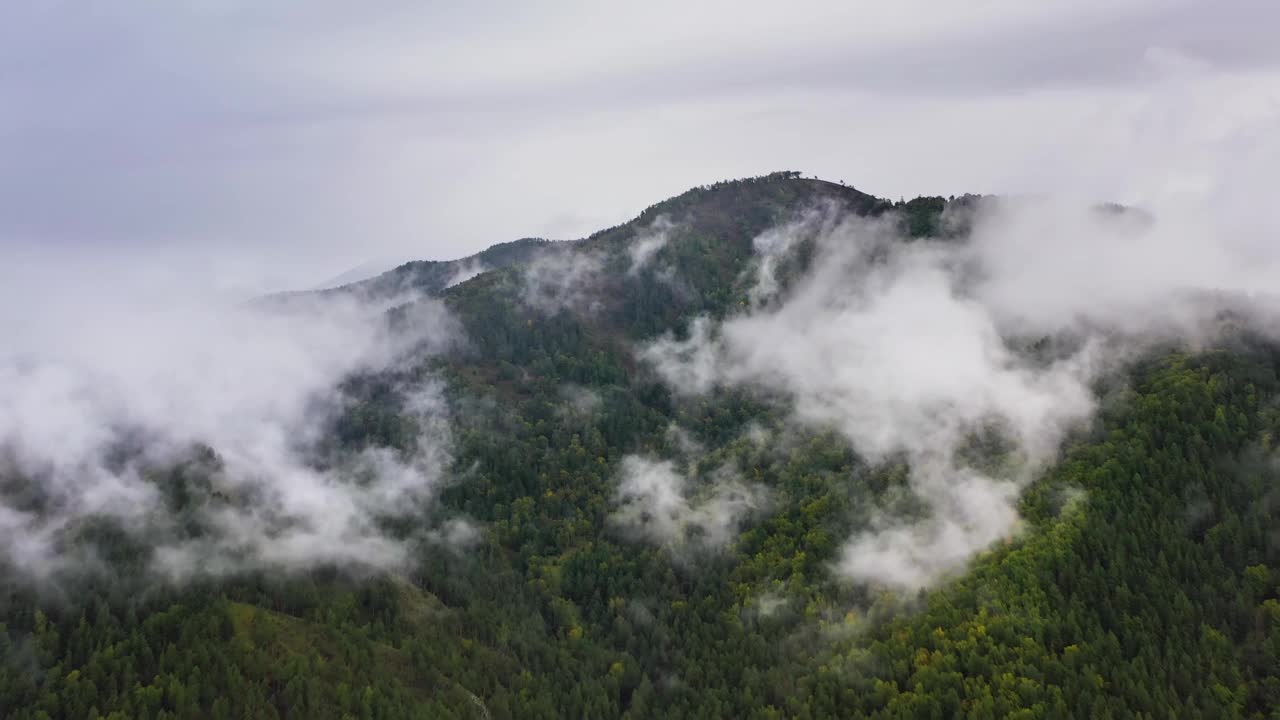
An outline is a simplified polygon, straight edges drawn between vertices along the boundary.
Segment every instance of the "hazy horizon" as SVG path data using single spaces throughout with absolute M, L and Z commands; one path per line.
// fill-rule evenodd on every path
M 650 204 L 700 184 L 788 169 L 846 183 L 882 197 L 1031 191 L 1139 204 L 1173 194 L 1222 195 L 1224 178 L 1263 166 L 1276 147 L 1264 134 L 1277 118 L 1280 54 L 1268 36 L 1280 12 L 1262 2 L 987 3 L 962 9 L 932 5 L 704 4 L 694 10 L 661 3 L 606 11 L 585 3 L 559 3 L 536 12 L 522 6 L 483 9 L 445 10 L 400 1 L 357 13 L 337 3 L 311 3 L 304 10 L 236 1 L 156 9 L 126 1 L 88 11 L 63 2 L 0 10 L 1 94 L 8 109 L 0 128 L 0 248 L 22 260 L 22 279 L 60 286 L 67 266 L 85 266 L 70 276 L 126 273 L 162 294 L 173 287 L 240 294 L 311 286 L 368 262 L 457 258 L 518 237 L 575 238 L 629 219 Z

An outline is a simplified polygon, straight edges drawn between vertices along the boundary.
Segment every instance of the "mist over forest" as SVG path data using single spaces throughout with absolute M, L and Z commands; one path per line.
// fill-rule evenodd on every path
M 61 5 L 0 11 L 0 56 L 24 71 L 0 75 L 0 156 L 0 446 L 0 718 L 340 718 L 1271 718 L 1280 710 L 1280 227 L 1270 199 L 1280 180 L 1280 67 L 1263 5 L 996 3 L 975 8 L 794 6 L 507 9 L 500 28 L 488 14 L 392 5 L 365 13 L 323 2 L 304 12 L 231 3 L 151 12 L 130 4 L 73 14 Z

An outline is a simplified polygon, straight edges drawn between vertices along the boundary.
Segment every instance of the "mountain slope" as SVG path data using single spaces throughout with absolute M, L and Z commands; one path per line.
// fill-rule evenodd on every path
M 1276 508 L 1270 455 L 1279 424 L 1280 354 L 1270 342 L 1243 331 L 1227 331 L 1202 348 L 1160 343 L 1090 388 L 1102 409 L 1063 437 L 1017 496 L 1020 524 L 932 582 L 910 585 L 852 580 L 842 570 L 847 540 L 901 518 L 928 518 L 931 508 L 912 481 L 925 454 L 865 452 L 834 422 L 805 422 L 790 386 L 766 385 L 787 355 L 771 354 L 761 382 L 740 383 L 725 373 L 686 393 L 644 354 L 666 341 L 694 359 L 678 367 L 695 375 L 699 327 L 761 336 L 785 305 L 804 294 L 847 238 L 827 230 L 846 217 L 893 235 L 848 264 L 895 270 L 894 249 L 934 237 L 930 252 L 961 240 L 978 199 L 923 198 L 896 205 L 843 186 L 779 174 L 699 188 L 649 208 L 631 222 L 573 242 L 519 241 L 478 254 L 486 271 L 453 285 L 462 263 L 412 263 L 375 279 L 330 293 L 389 299 L 412 290 L 428 297 L 390 309 L 388 328 L 409 326 L 419 304 L 441 301 L 461 328 L 456 346 L 347 378 L 321 462 L 371 450 L 412 457 L 423 422 L 404 388 L 438 377 L 449 411 L 450 477 L 426 503 L 376 518 L 385 534 L 409 547 L 412 563 L 392 569 L 331 564 L 297 571 L 261 566 L 169 585 L 147 573 L 145 541 L 109 528 L 90 538 L 110 573 L 60 579 L 57 590 L 14 583 L 0 594 L 1 705 L 11 717 L 744 717 L 1265 717 L 1280 701 L 1280 560 L 1270 534 Z M 965 435 L 956 470 L 1013 475 L 1030 462 L 1007 438 L 1017 433 L 994 422 Z M 1011 349 L 1000 361 L 1026 374 L 1073 348 L 1071 337 Z M 186 471 L 163 476 L 182 491 L 174 506 L 194 513 L 212 500 Z M 813 314 L 859 306 L 857 294 L 818 297 Z M 794 347 L 802 355 L 840 352 L 838 344 Z M 771 231 L 794 227 L 782 252 Z M 799 334 L 821 333 L 828 315 Z
M 470 274 L 470 270 L 496 270 L 531 261 L 540 253 L 553 247 L 572 248 L 589 247 L 606 251 L 616 251 L 631 240 L 636 232 L 661 218 L 678 225 L 689 226 L 690 234 L 700 236 L 717 252 L 750 252 L 749 242 L 754 235 L 794 211 L 824 201 L 837 202 L 861 214 L 879 214 L 891 208 L 892 204 L 848 187 L 825 181 L 801 179 L 794 173 L 776 173 L 760 178 L 701 187 L 649 207 L 632 221 L 601 231 L 581 240 L 560 242 L 528 238 L 498 244 L 468 257 L 450 261 L 415 261 L 406 263 L 372 278 L 333 289 L 328 292 L 348 292 L 379 298 L 395 297 L 410 292 L 438 295 L 451 286 L 451 281 Z M 940 212 L 941 206 L 917 204 L 921 213 Z

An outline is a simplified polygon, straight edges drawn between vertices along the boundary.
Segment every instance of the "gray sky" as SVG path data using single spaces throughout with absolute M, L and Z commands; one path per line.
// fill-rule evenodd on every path
M 473 3 L 453 8 L 418 2 L 18 2 L 0 7 L 0 253 L 8 257 L 0 282 L 40 291 L 112 280 L 138 286 L 243 292 L 310 285 L 365 261 L 388 258 L 452 258 L 521 236 L 576 237 L 629 218 L 647 205 L 701 183 L 794 168 L 889 197 L 970 192 L 1051 192 L 1136 202 L 1167 193 L 1191 193 L 1231 202 L 1233 187 L 1268 176 L 1280 125 L 1280 6 L 1263 0 L 1212 2 L 1122 0 L 925 2 Z

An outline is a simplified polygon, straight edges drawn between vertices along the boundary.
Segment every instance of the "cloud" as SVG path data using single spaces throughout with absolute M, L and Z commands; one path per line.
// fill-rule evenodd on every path
M 654 220 L 649 227 L 639 232 L 628 248 L 628 252 L 631 262 L 628 274 L 635 275 L 652 261 L 659 251 L 667 245 L 670 233 L 675 227 L 667 217 L 663 216 Z
M 675 463 L 669 460 L 657 460 L 637 455 L 628 455 L 622 459 L 619 468 L 619 485 L 616 497 L 619 507 L 610 520 L 629 534 L 675 551 L 690 547 L 719 548 L 730 542 L 743 519 L 752 511 L 766 506 L 768 494 L 764 487 L 742 483 L 725 468 L 718 472 L 711 485 L 698 491 L 691 490 L 692 480 L 677 470 Z
M 885 584 L 913 590 L 928 586 L 963 566 L 976 553 L 1013 534 L 1019 523 L 1015 503 L 1025 477 L 1005 480 L 988 477 L 969 468 L 956 467 L 949 458 L 942 458 L 938 467 L 917 464 L 912 467 L 913 491 L 929 504 L 929 517 L 924 521 L 908 522 L 882 514 L 873 519 L 871 528 L 855 534 L 842 548 L 836 567 L 840 574 L 857 581 Z
M 445 287 L 449 288 L 471 279 L 485 272 L 489 269 L 483 262 L 476 260 L 460 265 L 447 281 Z
M 1228 218 L 1237 229 L 1217 224 L 1215 208 L 1180 204 L 1164 204 L 1136 219 L 1043 198 L 995 204 L 985 210 L 973 233 L 969 253 L 982 276 L 973 289 L 974 296 L 1003 328 L 1022 333 L 1047 333 L 1070 327 L 1104 326 L 1127 334 L 1188 337 L 1204 334 L 1210 315 L 1218 309 L 1206 296 L 1220 292 L 1255 296 L 1271 293 L 1280 274 L 1280 258 L 1262 244 L 1276 232 L 1262 225 L 1241 231 L 1242 215 Z
M 550 316 L 564 309 L 592 312 L 597 306 L 596 292 L 604 267 L 604 259 L 598 252 L 580 251 L 572 247 L 560 247 L 545 250 L 524 268 L 522 298 L 526 304 Z
M 573 384 L 564 384 L 559 389 L 559 395 L 564 401 L 563 414 L 583 417 L 593 415 L 601 406 L 604 401 L 598 392 L 584 386 Z
M 300 411 L 332 379 L 385 358 L 361 311 L 278 324 L 173 301 L 189 286 L 245 292 L 303 285 L 374 255 L 457 256 L 571 215 L 556 225 L 569 235 L 625 219 L 645 203 L 709 181 L 795 166 L 888 195 L 982 191 L 1067 192 L 1080 201 L 1033 211 L 1010 206 L 985 219 L 963 252 L 925 244 L 868 273 L 869 290 L 797 290 L 821 317 L 877 332 L 893 310 L 939 338 L 935 345 L 886 331 L 886 348 L 853 343 L 769 299 L 792 234 L 762 241 L 756 315 L 725 324 L 694 323 L 689 341 L 669 337 L 648 350 L 677 386 L 703 393 L 718 384 L 752 384 L 791 396 L 807 422 L 834 424 L 871 450 L 900 445 L 894 424 L 877 432 L 853 398 L 891 403 L 888 418 L 944 437 L 1028 395 L 1030 419 L 1055 429 L 1041 399 L 1074 390 L 1097 357 L 1080 351 L 1043 369 L 1024 367 L 992 338 L 1070 328 L 1096 340 L 1098 324 L 1133 336 L 1154 321 L 1181 335 L 1203 326 L 1203 307 L 1168 287 L 1262 291 L 1271 285 L 1275 225 L 1264 188 L 1275 187 L 1278 57 L 1269 32 L 1276 10 L 1265 3 L 1138 3 L 999 3 L 947 10 L 902 6 L 793 9 L 763 2 L 735 8 L 731 28 L 717 6 L 687 12 L 673 25 L 671 5 L 637 5 L 623 22 L 586 4 L 533 13 L 495 30 L 484 12 L 427 10 L 404 3 L 358 14 L 330 2 L 306 9 L 306 22 L 292 22 L 290 10 L 235 2 L 155 10 L 127 1 L 91 14 L 60 4 L 0 10 L 0 55 L 27 70 L 0 77 L 11 110 L 0 125 L 0 240 L 10 261 L 0 266 L 0 327 L 6 338 L 0 424 L 22 415 L 23 448 L 4 463 L 47 461 L 41 472 L 67 474 L 71 457 L 85 465 L 63 502 L 125 514 L 157 502 L 135 468 L 104 467 L 97 452 L 130 433 L 157 434 L 170 446 L 213 434 L 221 446 L 298 458 L 288 439 L 315 435 Z M 601 259 L 548 257 L 529 282 L 531 301 L 545 311 L 591 307 L 590 285 Z M 929 402 L 942 421 L 855 385 L 841 364 L 850 347 L 888 382 L 952 363 L 979 381 L 971 391 L 934 380 L 904 383 L 906 400 Z M 38 554 L 55 542 L 58 527 L 36 523 L 25 505 L 5 505 L 0 519 L 15 554 Z M 1157 220 L 1146 236 L 1100 226 L 1075 210 L 1101 199 L 1141 203 Z M 792 348 L 754 350 L 744 335 L 794 320 L 811 331 Z M 109 297 L 159 271 L 177 288 L 142 303 Z M 266 432 L 242 439 L 226 417 L 253 417 Z M 1156 298 L 1171 301 L 1180 312 L 1149 314 Z M 837 372 L 831 380 L 795 376 L 812 368 Z M 961 281 L 952 274 L 960 266 L 982 271 Z M 333 479 L 327 468 L 309 485 Z
M 463 552 L 475 546 L 482 538 L 483 530 L 475 524 L 463 518 L 451 518 L 443 524 L 441 528 L 428 533 L 428 538 L 455 552 Z
M 522 298 L 525 304 L 548 316 L 564 310 L 591 313 L 597 311 L 604 301 L 601 291 L 608 269 L 611 273 L 616 261 L 622 264 L 628 275 L 635 275 L 652 262 L 667 242 L 675 226 L 664 216 L 641 228 L 623 251 L 611 251 L 573 242 L 552 246 L 543 250 L 523 268 Z M 660 277 L 671 275 L 668 267 L 658 272 Z
M 691 322 L 687 338 L 682 340 L 669 332 L 639 348 L 637 356 L 653 365 L 668 384 L 678 391 L 687 394 L 701 394 L 710 391 L 721 379 L 718 350 L 718 345 L 713 342 L 711 335 L 713 327 L 711 319 L 699 316 Z
M 780 289 L 777 274 L 779 263 L 789 256 L 795 247 L 806 239 L 812 240 L 820 233 L 830 233 L 832 223 L 839 219 L 839 212 L 832 202 L 805 211 L 800 218 L 762 233 L 753 239 L 753 248 L 757 258 L 755 282 L 750 291 L 750 299 L 753 305 L 759 306 L 774 298 Z
M 910 520 L 882 511 L 845 545 L 836 569 L 850 579 L 914 589 L 929 585 L 965 564 L 973 554 L 1016 531 L 1018 491 L 1054 456 L 1067 430 L 1091 417 L 1095 406 L 1089 384 L 1154 342 L 1172 340 L 1200 343 L 1214 339 L 1223 307 L 1248 307 L 1251 317 L 1275 316 L 1275 298 L 1262 295 L 1280 279 L 1280 257 L 1261 240 L 1275 235 L 1275 222 L 1258 206 L 1250 218 L 1180 194 L 1146 212 L 1089 206 L 1074 199 L 1010 198 L 979 203 L 969 238 L 907 240 L 898 236 L 895 220 L 812 215 L 768 232 L 754 244 L 761 257 L 752 307 L 717 324 L 705 317 L 692 321 L 687 339 L 665 334 L 637 351 L 678 392 L 699 396 L 720 387 L 753 387 L 785 401 L 799 422 L 841 432 L 861 455 L 874 462 L 908 459 L 910 490 L 927 512 Z M 779 292 L 774 268 L 803 241 L 815 242 L 813 261 L 773 303 L 764 301 Z M 969 449 L 981 437 L 994 437 L 1009 448 L 998 468 L 974 460 Z M 1044 336 L 1058 340 L 1053 357 L 1035 357 L 1019 350 Z M 1256 198 L 1257 188 L 1236 188 Z
M 790 598 L 774 590 L 766 590 L 744 604 L 741 614 L 744 620 L 756 622 L 790 612 L 792 602 Z
M 459 340 L 459 327 L 437 300 L 419 300 L 395 307 L 362 304 L 344 296 L 322 300 L 312 295 L 244 305 L 176 295 L 163 298 L 136 296 L 103 283 L 95 295 L 53 296 L 32 311 L 26 331 L 13 328 L 16 342 L 0 356 L 0 560 L 33 578 L 88 569 L 98 547 L 77 545 L 75 538 L 105 518 L 142 546 L 144 565 L 172 578 L 257 567 L 301 568 L 331 562 L 387 567 L 404 562 L 406 545 L 383 528 L 380 519 L 426 504 L 443 480 L 450 460 L 447 409 L 439 383 L 428 376 L 399 385 L 400 415 L 412 425 L 414 437 L 403 451 L 378 448 L 343 454 L 333 452 L 332 424 L 355 400 L 339 391 L 340 382 L 352 375 L 404 371 Z

